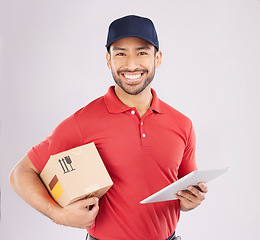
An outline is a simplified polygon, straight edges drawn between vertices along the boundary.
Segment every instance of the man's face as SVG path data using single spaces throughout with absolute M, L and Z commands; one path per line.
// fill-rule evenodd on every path
M 110 47 L 110 53 L 107 53 L 107 66 L 111 69 L 113 77 L 117 85 L 121 87 L 125 92 L 132 95 L 136 95 L 142 92 L 152 81 L 154 77 L 155 73 L 155 68 L 159 67 L 161 63 L 161 59 L 162 55 L 160 51 L 155 52 L 155 49 L 153 45 L 142 39 L 133 37 L 127 37 L 119 40 L 113 43 Z

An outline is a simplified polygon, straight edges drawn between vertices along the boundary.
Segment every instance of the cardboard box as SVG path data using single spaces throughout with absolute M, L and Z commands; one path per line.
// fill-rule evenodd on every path
M 59 205 L 63 207 L 80 199 L 95 196 L 101 198 L 109 189 L 113 183 L 93 142 L 89 144 L 83 145 L 51 156 L 40 175 L 40 177 L 53 198 Z

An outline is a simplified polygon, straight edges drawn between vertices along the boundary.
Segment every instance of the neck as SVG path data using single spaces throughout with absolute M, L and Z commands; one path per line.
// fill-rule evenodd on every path
M 115 93 L 122 103 L 129 107 L 135 107 L 137 110 L 141 118 L 142 117 L 148 109 L 150 108 L 152 100 L 151 85 L 147 86 L 142 92 L 136 95 L 132 95 L 127 93 L 120 87 L 116 84 L 115 87 Z

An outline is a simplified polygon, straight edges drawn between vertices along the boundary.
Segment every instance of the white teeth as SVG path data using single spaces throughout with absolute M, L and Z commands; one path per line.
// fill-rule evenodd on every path
M 137 79 L 141 77 L 141 74 L 137 74 L 139 75 L 125 75 L 124 74 L 125 78 L 132 80 L 133 80 Z

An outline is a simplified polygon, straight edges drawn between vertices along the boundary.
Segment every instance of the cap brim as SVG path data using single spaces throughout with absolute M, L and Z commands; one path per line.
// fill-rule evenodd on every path
M 148 42 L 154 46 L 157 50 L 159 50 L 155 43 L 154 43 L 148 39 L 142 36 L 133 34 L 126 34 L 128 35 L 124 35 L 116 38 L 112 41 L 106 44 L 105 46 L 107 49 L 108 50 L 111 45 L 115 42 L 121 39 L 129 37 L 133 37 L 140 38 Z

